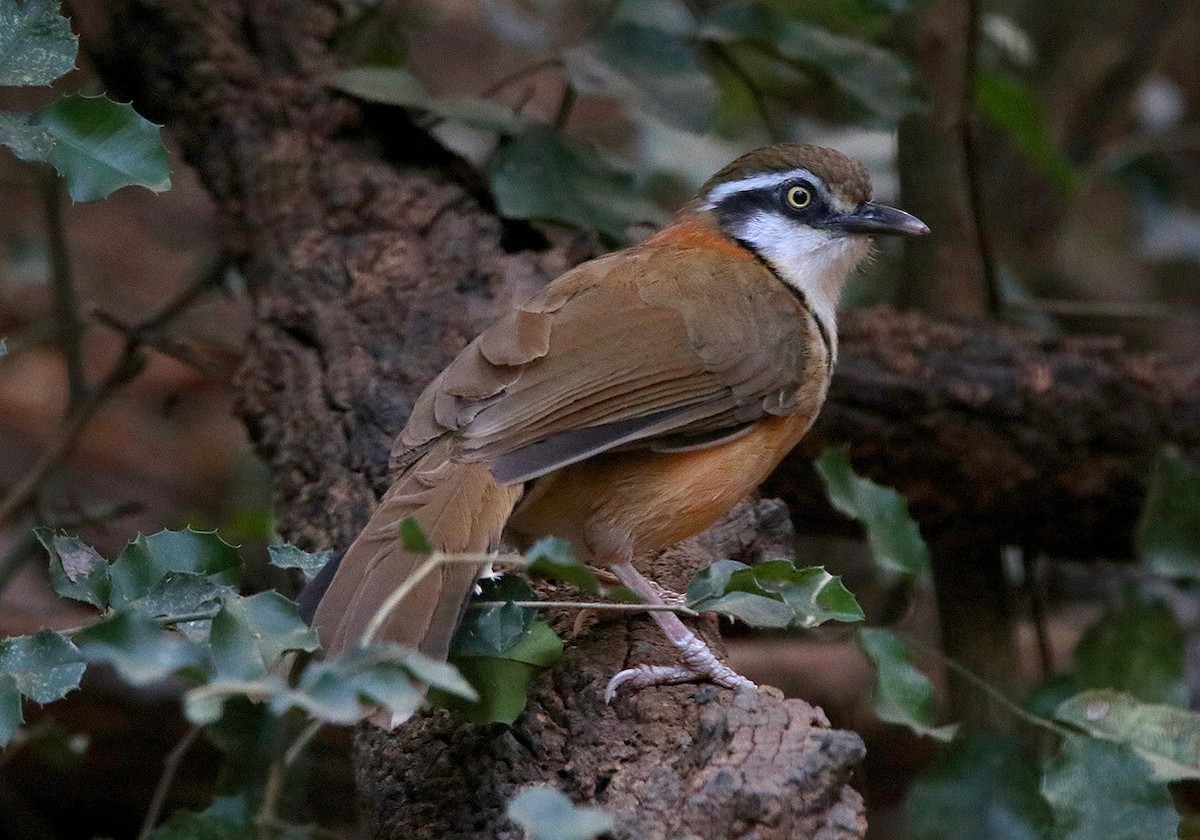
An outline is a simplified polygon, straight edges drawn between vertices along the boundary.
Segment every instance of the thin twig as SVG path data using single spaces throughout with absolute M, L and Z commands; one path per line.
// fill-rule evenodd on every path
M 1048 633 L 1045 594 L 1040 574 L 1042 565 L 1038 554 L 1028 546 L 1023 546 L 1021 550 L 1024 567 L 1024 584 L 1029 600 L 1030 616 L 1038 649 L 1043 679 L 1048 678 L 1053 674 L 1053 652 Z
M 142 335 L 139 339 L 143 345 L 186 364 L 216 382 L 228 384 L 230 380 L 226 372 L 196 351 L 191 344 L 167 335 L 152 333 Z M 128 324 L 115 316 L 101 310 L 95 310 L 92 314 L 98 322 L 129 339 L 137 328 Z
M 749 73 L 740 65 L 723 45 L 713 44 L 712 48 L 716 56 L 722 60 L 730 70 L 742 83 L 750 94 L 752 100 L 770 140 L 775 141 L 779 138 L 764 97 L 762 91 Z
M 81 432 L 96 411 L 124 385 L 139 374 L 146 363 L 141 351 L 145 338 L 154 334 L 179 315 L 224 277 L 224 262 L 202 274 L 153 316 L 135 327 L 128 333 L 124 350 L 100 384 L 90 391 L 66 416 L 31 469 L 0 502 L 0 524 L 7 522 L 24 511 L 35 501 L 42 486 L 71 453 Z
M 59 332 L 64 342 L 64 354 L 68 383 L 68 413 L 86 397 L 87 388 L 84 372 L 81 342 L 83 327 L 78 315 L 76 297 L 71 273 L 61 206 L 61 187 L 57 174 L 48 169 L 41 174 L 40 181 L 46 214 L 52 288 L 56 319 L 59 325 Z
M 1064 736 L 1072 734 L 1068 729 L 1052 721 L 1033 714 L 1028 711 L 969 669 L 934 646 L 928 645 L 906 633 L 894 631 L 909 644 L 917 648 L 923 653 L 936 659 L 945 667 L 951 670 L 1006 709 L 1016 717 L 1035 727 Z
M 577 91 L 573 84 L 569 81 L 566 81 L 553 123 L 554 127 L 561 131 L 565 129 L 567 125 L 574 105 L 577 99 Z
M 700 613 L 683 605 L 639 603 L 635 604 L 611 602 L 557 601 L 473 601 L 468 605 L 468 609 L 480 609 L 499 603 L 511 604 L 518 607 L 532 609 L 584 609 L 634 613 L 641 612 L 670 612 L 689 617 L 698 617 Z
M 264 790 L 263 799 L 255 823 L 265 835 L 270 836 L 280 824 L 275 812 L 288 772 L 298 759 L 307 745 L 322 727 L 324 722 L 312 719 L 292 743 L 281 758 L 272 763 Z
M 1004 303 L 999 276 L 987 228 L 983 203 L 983 178 L 974 106 L 977 83 L 981 10 L 981 0 L 968 0 L 964 77 L 964 92 L 960 100 L 959 126 L 968 195 L 976 244 L 985 286 L 985 295 L 988 311 L 994 319 L 1002 316 Z
M 482 90 L 477 96 L 484 98 L 489 98 L 527 77 L 547 69 L 561 67 L 562 59 L 558 56 L 552 56 L 534 62 L 505 75 Z
M 167 796 L 176 776 L 183 758 L 202 730 L 196 726 L 191 726 L 177 744 L 164 759 L 164 770 L 155 789 L 152 799 L 138 835 L 138 840 L 148 840 L 159 820 L 166 802 Z

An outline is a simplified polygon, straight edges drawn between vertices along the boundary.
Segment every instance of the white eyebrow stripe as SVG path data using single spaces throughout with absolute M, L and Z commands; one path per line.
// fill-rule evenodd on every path
M 808 169 L 798 168 L 790 171 L 756 175 L 719 185 L 709 192 L 702 210 L 712 209 L 724 199 L 736 193 L 778 186 L 791 180 L 804 179 L 821 188 L 821 183 Z

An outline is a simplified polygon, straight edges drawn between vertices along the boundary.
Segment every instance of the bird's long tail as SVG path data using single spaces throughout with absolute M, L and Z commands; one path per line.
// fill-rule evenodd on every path
M 375 616 L 392 594 L 429 559 L 426 555 L 405 550 L 399 525 L 410 516 L 419 524 L 433 548 L 449 554 L 483 553 L 497 548 L 504 525 L 521 495 L 521 486 L 499 486 L 485 463 L 456 463 L 449 458 L 450 445 L 448 441 L 437 444 L 409 468 L 390 488 L 364 529 L 344 555 L 318 605 L 313 620 L 327 656 L 357 647 Z M 439 566 L 412 589 L 381 624 L 373 640 L 392 640 L 444 661 L 451 640 L 481 568 L 474 564 L 450 564 Z

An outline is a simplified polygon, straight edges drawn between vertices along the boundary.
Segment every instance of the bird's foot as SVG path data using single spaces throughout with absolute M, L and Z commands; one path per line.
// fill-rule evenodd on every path
M 610 702 L 621 688 L 635 690 L 658 685 L 672 685 L 693 682 L 710 682 L 728 689 L 757 688 L 754 683 L 718 660 L 705 643 L 689 631 L 686 638 L 678 641 L 672 639 L 681 653 L 683 664 L 666 666 L 639 665 L 622 671 L 612 677 L 605 688 L 604 697 L 606 703 Z

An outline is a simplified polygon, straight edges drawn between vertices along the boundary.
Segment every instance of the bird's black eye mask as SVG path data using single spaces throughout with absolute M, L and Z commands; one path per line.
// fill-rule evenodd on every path
M 804 180 L 793 180 L 777 186 L 739 191 L 724 198 L 715 207 L 719 226 L 730 236 L 736 238 L 744 231 L 747 221 L 753 216 L 764 211 L 778 213 L 816 227 L 828 214 L 828 207 L 819 190 L 814 184 Z

